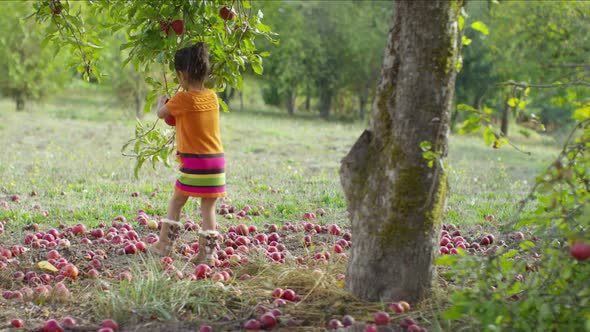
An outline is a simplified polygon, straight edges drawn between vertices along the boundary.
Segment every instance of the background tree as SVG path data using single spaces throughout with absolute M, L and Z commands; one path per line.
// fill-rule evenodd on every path
M 355 238 L 347 271 L 346 288 L 361 298 L 373 300 L 408 299 L 415 302 L 430 294 L 434 275 L 435 239 L 440 229 L 446 196 L 447 184 L 443 161 L 447 151 L 450 116 L 456 72 L 458 27 L 456 22 L 463 2 L 438 0 L 425 2 L 397 1 L 395 5 L 393 26 L 390 31 L 381 77 L 374 105 L 371 128 L 363 133 L 342 162 L 341 178 Z M 424 149 L 431 158 L 430 163 L 423 155 Z M 395 276 L 396 282 L 382 276 Z
M 468 12 L 472 19 L 485 21 L 489 28 L 489 35 L 475 36 L 472 31 L 466 31 L 466 35 L 474 41 L 464 52 L 465 66 L 458 78 L 457 96 L 460 103 L 471 103 L 477 108 L 482 102 L 494 109 L 494 116 L 500 118 L 500 132 L 507 136 L 510 122 L 522 123 L 537 119 L 550 129 L 570 122 L 569 115 L 576 106 L 574 101 L 588 96 L 588 72 L 586 53 L 590 51 L 585 33 L 590 27 L 587 19 L 590 6 L 587 2 L 558 1 L 538 2 L 510 1 L 497 5 L 475 2 L 469 3 Z M 525 91 L 528 86 L 543 88 L 536 91 L 534 96 L 529 96 Z M 515 24 L 514 17 L 518 17 L 518 24 Z
M 281 44 L 266 48 L 272 55 L 267 59 L 266 74 L 262 79 L 266 87 L 264 93 L 266 103 L 274 105 L 285 105 L 288 111 L 292 112 L 298 95 L 305 95 L 305 109 L 309 109 L 312 96 L 317 99 L 317 105 L 321 117 L 327 118 L 334 112 L 350 116 L 352 112 L 344 108 L 358 108 L 358 116 L 364 116 L 364 109 L 369 100 L 370 91 L 374 89 L 385 44 L 385 39 L 391 16 L 391 7 L 387 1 L 356 2 L 336 2 L 314 1 L 299 2 L 281 1 L 261 2 L 262 9 L 269 14 L 269 24 L 280 36 Z M 356 100 L 354 106 L 334 107 L 334 99 L 351 94 Z
M 3 8 L 9 15 L 0 15 L 0 29 L 5 32 L 0 37 L 0 66 L 2 74 L 0 78 L 0 93 L 14 99 L 17 110 L 24 110 L 27 100 L 38 100 L 51 94 L 61 88 L 65 82 L 72 74 L 63 67 L 68 57 L 67 55 L 56 57 L 52 50 L 43 47 L 44 34 L 32 20 L 25 20 L 25 16 L 30 13 L 30 5 L 24 2 L 8 2 L 3 4 Z

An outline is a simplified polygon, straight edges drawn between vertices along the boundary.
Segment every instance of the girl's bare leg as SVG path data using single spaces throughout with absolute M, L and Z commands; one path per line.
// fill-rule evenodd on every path
M 203 230 L 216 230 L 216 217 L 215 210 L 216 202 L 217 198 L 201 198 L 201 212 L 203 220 Z
M 181 223 L 179 221 L 181 211 L 188 199 L 188 196 L 183 195 L 177 191 L 175 191 L 171 200 L 170 200 L 167 217 L 166 219 L 162 220 L 162 224 L 159 236 L 159 241 L 152 246 L 152 250 L 163 256 L 170 255 L 172 251 L 174 242 L 180 235 L 182 227 Z

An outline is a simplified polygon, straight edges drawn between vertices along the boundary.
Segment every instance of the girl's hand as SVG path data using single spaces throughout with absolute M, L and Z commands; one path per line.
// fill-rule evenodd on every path
M 169 100 L 167 96 L 159 96 L 157 99 L 157 107 L 158 111 L 163 105 L 165 105 L 168 100 Z

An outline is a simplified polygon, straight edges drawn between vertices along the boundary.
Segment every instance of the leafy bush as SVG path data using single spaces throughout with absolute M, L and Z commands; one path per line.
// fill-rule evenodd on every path
M 510 241 L 505 247 L 500 246 L 485 256 L 467 255 L 463 252 L 454 256 L 444 256 L 438 259 L 438 264 L 450 266 L 449 274 L 460 287 L 451 297 L 452 305 L 442 316 L 450 320 L 469 319 L 485 331 L 590 331 L 590 259 L 577 260 L 570 253 L 571 244 L 581 242 L 590 244 L 590 158 L 588 149 L 590 145 L 590 102 L 585 102 L 574 114 L 573 118 L 578 122 L 559 156 L 545 171 L 536 178 L 536 182 L 528 197 L 522 201 L 516 219 L 509 224 L 515 231 L 519 230 L 527 234 L 526 239 Z

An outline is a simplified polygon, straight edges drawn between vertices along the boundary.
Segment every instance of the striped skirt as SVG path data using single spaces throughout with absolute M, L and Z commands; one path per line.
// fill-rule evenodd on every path
M 175 186 L 176 190 L 187 196 L 206 198 L 216 198 L 226 196 L 225 185 L 225 159 L 223 153 L 217 154 L 193 154 L 179 153 L 179 157 L 181 164 L 179 172 L 180 173 Z

